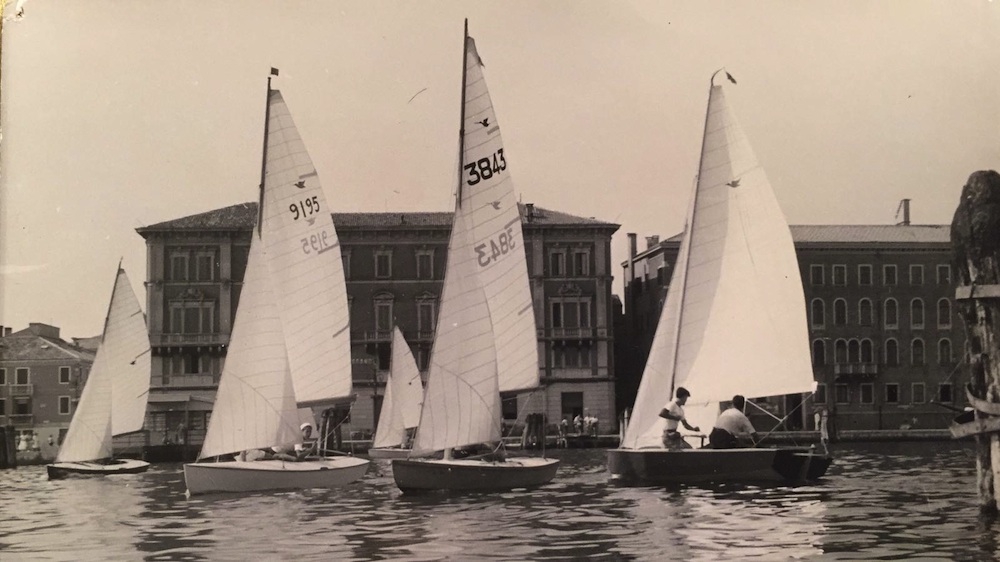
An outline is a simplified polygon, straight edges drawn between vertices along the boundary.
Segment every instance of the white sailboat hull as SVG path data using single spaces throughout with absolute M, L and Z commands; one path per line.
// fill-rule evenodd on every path
M 757 482 L 802 483 L 816 480 L 824 476 L 832 461 L 831 456 L 808 447 L 785 447 L 771 448 L 761 447 L 757 448 L 668 450 L 660 449 L 613 449 L 608 451 L 608 468 L 612 481 L 628 485 L 691 484 L 730 482 L 751 483 Z
M 184 464 L 184 474 L 188 492 L 192 495 L 225 492 L 251 492 L 290 489 L 329 488 L 342 486 L 360 479 L 366 472 L 371 461 L 348 456 L 318 458 L 297 462 L 278 460 L 232 461 Z
M 65 478 L 71 476 L 132 474 L 145 472 L 149 467 L 149 462 L 133 459 L 115 459 L 108 461 L 93 461 L 59 462 L 47 465 L 47 472 L 50 480 Z
M 431 459 L 393 460 L 392 465 L 394 478 L 398 487 L 405 492 L 448 491 L 498 491 L 543 485 L 553 479 L 561 462 L 557 459 L 526 457 L 520 457 L 497 461 L 492 461 L 465 459 Z
M 411 449 L 396 447 L 373 447 L 368 450 L 367 456 L 373 460 L 406 459 L 411 454 Z

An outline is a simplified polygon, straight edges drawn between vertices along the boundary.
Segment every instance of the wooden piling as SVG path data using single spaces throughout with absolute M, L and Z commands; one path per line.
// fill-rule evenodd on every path
M 972 173 L 963 189 L 951 226 L 951 239 L 955 276 L 957 309 L 965 324 L 969 383 L 967 394 L 974 411 L 974 419 L 964 425 L 973 424 L 981 429 L 965 432 L 976 437 L 976 454 L 977 492 L 981 512 L 996 516 L 998 511 L 997 482 L 1000 477 L 1000 438 L 995 421 L 1000 410 L 1000 174 L 991 170 Z
M 0 469 L 17 468 L 17 456 L 16 458 L 17 448 L 16 437 L 17 433 L 13 426 L 9 425 L 5 427 L 0 426 Z

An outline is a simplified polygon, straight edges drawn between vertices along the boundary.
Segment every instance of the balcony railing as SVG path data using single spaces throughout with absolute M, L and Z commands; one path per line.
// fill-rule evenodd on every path
M 196 387 L 214 387 L 218 386 L 220 375 L 216 373 L 206 373 L 202 374 L 166 375 L 158 376 L 151 377 L 151 387 L 157 388 Z
M 354 342 L 368 343 L 381 342 L 390 342 L 392 339 L 393 330 L 376 330 L 374 331 L 351 331 L 351 340 Z
M 14 384 L 10 386 L 10 396 L 31 396 L 33 393 L 33 384 Z
M 878 363 L 834 363 L 834 373 L 837 375 L 847 375 L 851 374 L 858 375 L 878 375 Z
M 33 421 L 33 414 L 11 414 L 7 416 L 9 420 L 12 425 L 17 426 L 32 425 Z
M 195 345 L 227 345 L 229 342 L 229 335 L 219 333 L 207 334 L 181 334 L 168 333 L 164 334 L 150 334 L 151 344 L 155 346 L 172 346 Z
M 590 339 L 607 337 L 607 328 L 585 327 L 552 327 L 547 329 L 543 328 L 537 330 L 537 338 L 568 339 Z

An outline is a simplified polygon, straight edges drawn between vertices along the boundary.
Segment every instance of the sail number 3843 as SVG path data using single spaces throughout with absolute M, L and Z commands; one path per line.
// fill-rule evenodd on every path
M 508 253 L 516 247 L 514 235 L 511 226 L 497 236 L 486 242 L 473 247 L 477 254 L 478 264 L 482 267 L 486 267 Z
M 462 168 L 469 172 L 465 182 L 470 186 L 478 183 L 482 180 L 488 180 L 494 175 L 506 169 L 506 163 L 503 153 L 503 148 L 500 148 L 492 155 L 482 158 L 475 162 L 467 164 Z

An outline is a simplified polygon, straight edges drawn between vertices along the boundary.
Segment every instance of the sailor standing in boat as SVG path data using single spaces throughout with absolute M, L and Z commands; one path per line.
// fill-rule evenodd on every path
M 685 441 L 678 430 L 679 425 L 682 424 L 687 430 L 696 432 L 701 431 L 699 427 L 690 425 L 686 419 L 684 413 L 683 407 L 691 393 L 685 387 L 678 387 L 676 391 L 676 398 L 668 403 L 660 412 L 659 416 L 666 419 L 666 426 L 662 435 L 663 446 L 668 449 L 680 449 L 691 448 L 691 445 Z
M 740 440 L 749 438 L 752 444 L 757 443 L 758 437 L 754 427 L 744 412 L 745 404 L 745 398 L 739 394 L 732 398 L 732 406 L 721 413 L 717 419 L 709 438 L 711 449 L 726 449 L 740 447 Z

